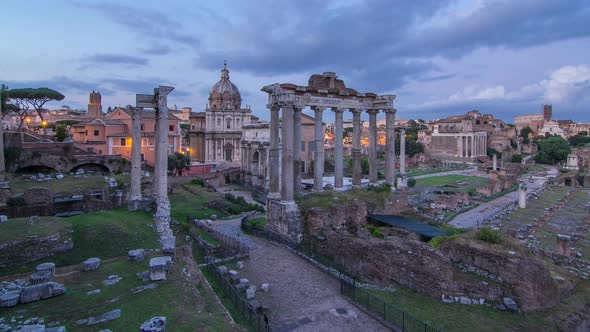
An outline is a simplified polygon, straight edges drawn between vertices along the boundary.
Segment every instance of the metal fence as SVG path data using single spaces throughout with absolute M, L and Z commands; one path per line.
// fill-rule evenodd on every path
M 343 278 L 340 278 L 341 292 L 344 295 L 350 298 L 369 311 L 378 316 L 387 322 L 391 323 L 401 331 L 416 332 L 440 332 L 442 331 L 418 319 L 380 298 L 372 294 L 368 291 L 362 288 L 357 287 L 355 280 L 351 283 Z
M 212 237 L 222 243 L 223 248 L 228 251 L 228 256 L 245 257 L 249 257 L 250 252 L 250 248 L 245 244 L 238 238 L 231 236 L 207 226 L 200 223 L 192 223 L 202 231 L 205 232 Z M 189 222 L 195 219 L 189 218 Z
M 247 324 L 250 330 L 259 332 L 262 331 L 266 332 L 271 331 L 268 318 L 265 314 L 259 313 L 256 308 L 249 303 L 232 284 L 228 278 L 220 273 L 215 263 L 207 261 L 207 269 L 213 276 L 217 285 L 219 286 L 224 297 L 228 299 L 234 308 L 234 313 L 238 314 L 242 320 L 243 323 Z

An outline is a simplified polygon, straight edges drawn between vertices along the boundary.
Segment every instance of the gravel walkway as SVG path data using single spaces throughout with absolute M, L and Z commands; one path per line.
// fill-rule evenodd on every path
M 222 233 L 232 237 L 238 239 L 251 249 L 256 248 L 256 245 L 250 236 L 242 232 L 240 225 L 242 217 L 237 218 L 222 220 L 217 220 L 213 221 L 212 228 Z

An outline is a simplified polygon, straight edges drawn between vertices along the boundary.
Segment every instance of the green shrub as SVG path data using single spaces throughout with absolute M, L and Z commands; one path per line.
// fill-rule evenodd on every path
M 501 234 L 497 231 L 493 230 L 489 227 L 485 226 L 487 227 L 481 227 L 478 232 L 478 239 L 482 241 L 496 244 L 501 242 L 502 238 Z
M 408 187 L 413 188 L 411 187 L 415 187 L 416 183 L 416 180 L 415 179 L 411 177 L 411 178 L 408 179 L 407 182 Z
M 204 181 L 200 179 L 193 179 L 192 181 L 191 179 L 191 184 L 196 185 L 203 187 L 204 185 Z
M 368 189 L 366 190 L 380 193 L 383 192 L 391 192 L 391 185 L 386 183 L 384 183 L 378 186 L 370 186 L 366 188 Z
M 511 161 L 511 162 L 516 163 L 521 163 L 522 161 L 522 155 L 518 154 L 516 154 L 512 156 Z
M 259 218 L 255 218 L 248 221 L 246 223 L 247 226 L 253 228 L 261 230 L 263 230 L 267 221 L 266 218 L 261 217 Z
M 428 243 L 433 247 L 437 249 L 438 250 L 440 250 L 443 244 L 454 240 L 460 237 L 458 236 L 460 235 L 448 235 L 446 236 L 440 236 L 432 238 Z
M 17 197 L 9 197 L 7 201 L 7 206 L 15 207 L 18 206 L 22 206 L 26 205 L 26 203 L 24 197 L 20 196 L 15 196 Z
M 383 236 L 381 227 L 376 226 L 368 224 L 364 227 L 367 229 L 368 229 L 372 236 L 378 238 L 384 238 L 384 234 Z

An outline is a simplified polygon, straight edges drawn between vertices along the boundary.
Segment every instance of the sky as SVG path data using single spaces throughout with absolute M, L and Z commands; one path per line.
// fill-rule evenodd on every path
M 396 94 L 397 118 L 431 120 L 476 109 L 512 123 L 515 115 L 541 113 L 544 104 L 552 104 L 554 118 L 590 122 L 590 0 L 419 0 L 415 1 L 389 0 L 287 0 L 213 1 L 170 0 L 166 1 L 2 0 L 0 14 L 3 30 L 0 46 L 0 82 L 12 87 L 49 87 L 66 95 L 65 100 L 48 105 L 56 108 L 62 105 L 86 109 L 91 90 L 101 91 L 103 107 L 134 104 L 136 93 L 151 93 L 157 85 L 170 85 L 176 88 L 169 96 L 169 107 L 192 107 L 194 112 L 204 110 L 211 87 L 218 81 L 223 62 L 227 61 L 231 80 L 240 90 L 244 107 L 250 105 L 255 115 L 268 120 L 267 95 L 259 90 L 269 84 L 286 82 L 305 86 L 311 74 L 333 71 L 351 88 L 361 92 Z

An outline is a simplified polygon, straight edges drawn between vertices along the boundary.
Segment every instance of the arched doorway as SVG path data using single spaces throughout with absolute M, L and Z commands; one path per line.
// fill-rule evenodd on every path
M 260 174 L 259 167 L 259 152 L 257 151 L 255 151 L 252 157 L 251 166 L 252 171 L 252 175 L 258 176 Z
M 229 143 L 227 143 L 224 147 L 224 160 L 227 161 L 231 162 L 233 159 L 233 145 Z

